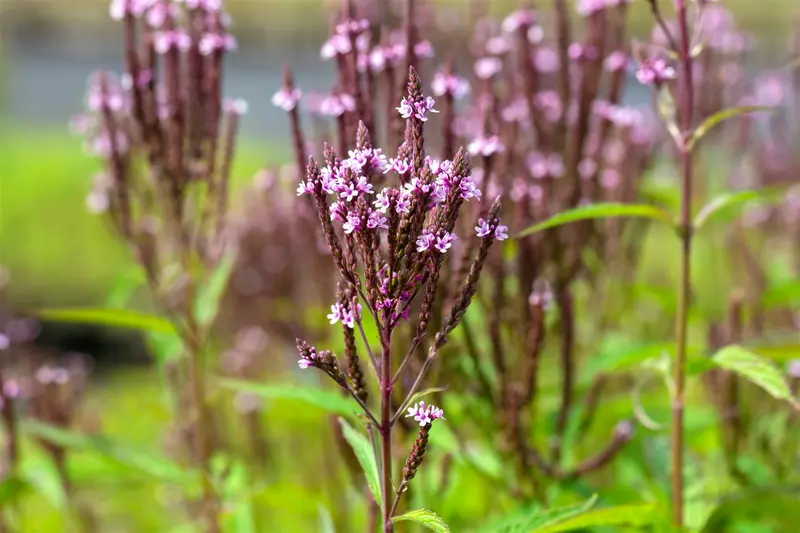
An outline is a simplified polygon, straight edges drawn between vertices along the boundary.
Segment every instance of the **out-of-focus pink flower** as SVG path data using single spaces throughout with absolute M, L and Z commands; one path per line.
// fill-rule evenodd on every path
M 300 89 L 295 88 L 291 90 L 284 88 L 275 93 L 272 98 L 271 101 L 273 105 L 288 112 L 293 110 L 302 96 Z
M 645 59 L 639 66 L 636 73 L 637 80 L 641 83 L 647 85 L 653 85 L 658 86 L 665 82 L 676 78 L 676 72 L 674 68 L 667 64 L 666 60 L 658 58 L 659 59 Z
M 485 57 L 477 60 L 474 65 L 474 71 L 477 77 L 484 80 L 490 79 L 502 70 L 502 62 L 500 59 L 493 57 Z
M 459 76 L 452 74 L 447 74 L 440 71 L 435 74 L 431 86 L 432 93 L 436 96 L 441 96 L 445 94 L 451 94 L 456 99 L 461 99 L 469 93 L 470 87 L 467 80 Z

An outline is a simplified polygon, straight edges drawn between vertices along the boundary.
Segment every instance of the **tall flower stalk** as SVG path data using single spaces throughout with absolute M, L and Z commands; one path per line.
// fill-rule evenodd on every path
M 470 158 L 462 147 L 451 160 L 434 160 L 425 153 L 424 126 L 431 113 L 437 112 L 433 98 L 423 95 L 421 82 L 413 66 L 409 68 L 407 94 L 395 110 L 405 122 L 405 137 L 395 156 L 388 159 L 380 148 L 374 147 L 364 122 L 358 124 L 354 148 L 343 157 L 327 144 L 324 151 L 325 167 L 311 157 L 305 179 L 298 185 L 298 195 L 310 194 L 317 208 L 323 232 L 345 286 L 331 308 L 330 323 L 343 323 L 347 362 L 343 371 L 336 355 L 327 350 L 318 350 L 298 338 L 301 368 L 315 367 L 326 373 L 361 407 L 371 434 L 376 432 L 379 442 L 380 493 L 374 496 L 382 503 L 381 523 L 383 532 L 393 531 L 393 515 L 426 453 L 430 423 L 445 416 L 441 409 L 421 402 L 411 405 L 451 331 L 457 326 L 475 294 L 478 280 L 493 242 L 507 238 L 499 219 L 499 198 L 487 210 L 473 231 L 480 241 L 460 291 L 437 327 L 432 319 L 443 264 L 457 238 L 455 231 L 462 204 L 481 195 L 472 179 Z M 399 484 L 393 481 L 395 427 L 404 414 L 419 423 L 420 430 L 403 469 L 403 477 Z M 373 411 L 353 339 L 357 330 L 378 388 L 377 413 Z M 427 354 L 410 385 L 403 388 L 400 379 L 428 336 Z M 399 354 L 395 332 L 407 322 L 414 336 L 407 351 Z M 377 339 L 369 339 L 363 323 L 369 315 L 377 332 Z M 374 186 L 386 176 L 395 181 L 378 192 Z M 377 341 L 381 350 L 375 354 L 371 346 Z M 331 204 L 327 199 L 330 195 L 337 197 Z
M 679 283 L 678 288 L 678 305 L 676 319 L 676 342 L 673 380 L 675 388 L 672 409 L 671 455 L 672 471 L 673 521 L 676 526 L 682 527 L 684 519 L 684 481 L 683 477 L 684 455 L 684 436 L 685 380 L 687 350 L 688 314 L 690 303 L 691 277 L 691 252 L 693 232 L 691 216 L 692 181 L 692 153 L 688 141 L 692 129 L 694 104 L 693 66 L 686 0 L 674 0 L 678 18 L 679 52 L 681 70 L 679 100 L 680 126 L 682 142 L 678 144 L 681 166 L 681 198 L 679 231 L 681 242 Z
M 176 401 L 175 425 L 186 441 L 184 453 L 201 473 L 202 498 L 199 507 L 207 533 L 218 533 L 220 502 L 210 473 L 213 448 L 206 384 L 211 347 L 210 328 L 215 318 L 219 297 L 234 257 L 227 238 L 228 187 L 240 115 L 247 109 L 243 101 L 223 100 L 221 79 L 224 56 L 237 45 L 227 30 L 228 18 L 219 1 L 113 0 L 109 14 L 123 24 L 125 73 L 119 78 L 101 71 L 91 77 L 86 98 L 87 112 L 72 122 L 77 131 L 87 136 L 87 149 L 104 163 L 104 170 L 95 178 L 95 187 L 88 199 L 90 210 L 105 214 L 121 240 L 131 248 L 161 309 L 170 317 L 182 345 L 182 357 L 170 368 Z M 186 409 L 191 414 L 188 420 L 180 414 Z

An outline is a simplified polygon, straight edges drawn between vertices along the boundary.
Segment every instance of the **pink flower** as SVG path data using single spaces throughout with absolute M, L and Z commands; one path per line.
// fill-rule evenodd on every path
M 646 59 L 640 64 L 636 74 L 637 79 L 641 84 L 658 86 L 666 81 L 676 78 L 676 72 L 674 68 L 668 65 L 664 59 Z
M 302 96 L 302 92 L 296 88 L 290 90 L 286 88 L 283 88 L 275 93 L 271 100 L 272 104 L 277 107 L 282 109 L 287 112 L 292 111 Z
M 604 62 L 604 67 L 607 71 L 612 72 L 617 72 L 624 69 L 627 65 L 628 61 L 628 58 L 625 52 L 617 50 L 613 52 L 607 56 Z
M 416 240 L 417 251 L 421 253 L 429 250 L 434 243 L 436 238 L 428 229 L 424 229 L 421 235 Z
M 475 228 L 476 233 L 478 237 L 484 237 L 492 233 L 492 229 L 490 225 L 487 221 L 479 217 L 478 224 Z
M 433 420 L 441 419 L 445 419 L 443 410 L 433 405 L 426 406 L 424 400 L 413 406 L 408 408 L 406 417 L 413 417 L 415 421 L 419 422 L 420 428 L 432 423 Z
M 199 50 L 202 55 L 207 56 L 219 51 L 223 51 L 230 52 L 236 50 L 237 46 L 237 42 L 233 35 L 210 32 L 202 36 L 199 43 Z
M 507 33 L 514 33 L 520 28 L 530 26 L 536 22 L 536 13 L 531 10 L 524 9 L 518 10 L 506 17 L 502 24 L 502 30 Z
M 477 77 L 484 80 L 490 79 L 502 70 L 502 62 L 500 59 L 493 57 L 489 57 L 483 58 L 477 60 L 474 65 L 474 71 Z
M 443 72 L 437 72 L 434 76 L 431 86 L 432 91 L 434 95 L 439 96 L 446 94 L 452 94 L 455 99 L 461 99 L 469 93 L 470 88 L 467 80 L 456 75 L 446 74 Z
M 504 147 L 498 136 L 493 135 L 488 137 L 480 137 L 471 142 L 468 147 L 468 151 L 473 155 L 481 155 L 487 157 L 504 151 Z
M 451 243 L 457 239 L 456 235 L 452 233 L 446 231 L 442 231 L 436 236 L 436 241 L 434 245 L 439 252 L 443 254 L 451 247 Z
M 343 93 L 338 95 L 332 95 L 325 97 L 320 103 L 319 108 L 320 114 L 337 117 L 341 116 L 346 112 L 350 112 L 355 110 L 355 101 L 351 95 Z
M 428 97 L 416 102 L 404 97 L 401 102 L 400 106 L 396 108 L 400 114 L 402 118 L 407 119 L 413 117 L 423 122 L 427 121 L 426 113 L 430 111 L 432 113 L 438 113 L 438 111 L 433 109 L 435 102 L 433 98 Z
M 173 49 L 176 48 L 182 51 L 187 51 L 191 45 L 191 39 L 187 33 L 181 30 L 174 30 L 170 31 L 164 31 L 155 33 L 153 44 L 157 54 L 164 54 Z

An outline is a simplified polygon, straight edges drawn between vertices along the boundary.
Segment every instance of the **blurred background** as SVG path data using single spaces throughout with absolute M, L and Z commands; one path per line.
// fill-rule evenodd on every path
M 0 0 L 0 289 L 3 303 L 16 311 L 47 306 L 103 306 L 131 264 L 128 252 L 114 237 L 102 218 L 91 213 L 86 201 L 97 162 L 85 154 L 80 139 L 68 132 L 69 119 L 81 110 L 87 76 L 96 69 L 121 70 L 122 44 L 118 26 L 108 18 L 108 0 Z M 333 71 L 331 63 L 320 61 L 320 47 L 326 38 L 334 6 L 323 0 L 226 0 L 240 49 L 227 60 L 225 93 L 249 101 L 249 112 L 243 119 L 241 147 L 233 169 L 234 183 L 243 188 L 265 165 L 276 166 L 291 161 L 286 114 L 268 102 L 281 83 L 281 65 L 291 63 L 297 84 L 305 92 L 330 90 Z M 138 334 L 104 328 L 42 323 L 29 325 L 41 347 L 54 353 L 89 354 L 94 370 L 85 405 L 93 406 L 88 417 L 109 432 L 135 443 L 149 444 L 168 415 L 157 391 L 157 375 L 147 362 L 152 358 Z M 779 68 L 786 64 L 786 44 L 799 6 L 797 0 L 726 0 L 723 4 L 735 13 L 738 25 L 759 45 L 745 60 L 752 70 Z M 155 514 L 132 524 L 123 501 L 99 502 L 111 531 L 161 531 L 169 521 Z M 471 9 L 468 1 L 438 0 L 437 22 L 442 32 L 429 36 L 435 48 L 449 39 L 447 31 L 461 32 Z M 316 506 L 304 503 L 296 482 L 274 486 L 273 493 L 297 494 L 282 510 L 289 525 L 292 514 L 316 516 Z M 646 39 L 652 26 L 645 2 L 636 0 L 633 10 L 632 34 Z M 130 480 L 127 497 L 141 497 L 142 505 L 168 505 L 173 495 L 154 494 Z M 77 459 L 78 479 L 93 480 L 107 472 L 90 458 Z M 42 513 L 30 531 L 59 531 L 63 526 L 58 517 Z M 646 101 L 649 93 L 632 80 L 625 98 Z M 515 7 L 514 0 L 490 1 L 490 10 L 503 15 Z M 300 413 L 293 422 L 317 426 L 325 422 L 314 413 Z M 275 404 L 275 425 L 281 424 L 281 404 Z M 289 438 L 299 440 L 309 435 L 297 430 Z M 260 343 L 257 334 L 237 341 Z M 138 304 L 147 307 L 147 298 L 142 295 Z

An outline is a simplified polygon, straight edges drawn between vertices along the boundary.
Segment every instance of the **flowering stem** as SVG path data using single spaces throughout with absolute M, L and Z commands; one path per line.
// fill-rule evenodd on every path
M 401 404 L 391 421 L 393 425 L 402 415 L 420 386 L 424 378 L 437 355 L 438 349 L 436 345 L 430 347 L 428 356 L 427 356 L 419 373 L 408 393 L 406 397 Z
M 678 304 L 676 320 L 676 357 L 673 369 L 674 393 L 672 412 L 671 456 L 672 470 L 673 522 L 678 528 L 683 526 L 683 504 L 684 482 L 683 475 L 684 453 L 683 447 L 684 427 L 685 366 L 687 346 L 688 310 L 690 299 L 690 267 L 692 236 L 692 228 L 690 216 L 692 187 L 692 158 L 690 149 L 684 141 L 679 147 L 681 163 L 681 207 L 679 233 L 681 240 L 680 274 L 678 292 Z M 679 26 L 680 40 L 680 58 L 682 74 L 680 86 L 681 129 L 685 140 L 692 126 L 694 101 L 692 72 L 693 62 L 690 53 L 690 37 L 688 28 L 686 0 L 675 0 Z

